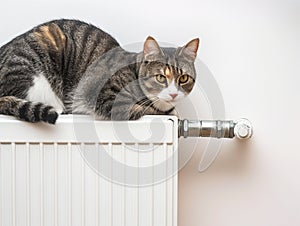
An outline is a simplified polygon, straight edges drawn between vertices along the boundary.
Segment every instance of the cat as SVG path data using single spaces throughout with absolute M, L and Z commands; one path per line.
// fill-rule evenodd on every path
M 135 120 L 147 114 L 174 114 L 174 107 L 177 102 L 191 92 L 195 83 L 196 73 L 194 64 L 199 44 L 198 38 L 192 40 L 182 47 L 176 48 L 162 48 L 153 37 L 149 36 L 144 43 L 143 50 L 139 53 L 134 53 L 124 50 L 113 37 L 93 25 L 77 20 L 60 19 L 51 21 L 40 25 L 14 39 L 0 48 L 0 114 L 11 115 L 20 120 L 31 122 L 43 122 L 54 124 L 60 114 L 90 114 L 99 119 L 108 120 Z

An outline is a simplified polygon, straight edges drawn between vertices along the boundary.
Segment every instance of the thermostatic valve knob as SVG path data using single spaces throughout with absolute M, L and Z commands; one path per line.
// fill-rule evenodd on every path
M 237 138 L 242 139 L 247 139 L 251 138 L 251 137 L 253 133 L 253 129 L 251 124 L 249 120 L 243 118 L 238 120 L 235 123 L 234 130 L 234 134 Z

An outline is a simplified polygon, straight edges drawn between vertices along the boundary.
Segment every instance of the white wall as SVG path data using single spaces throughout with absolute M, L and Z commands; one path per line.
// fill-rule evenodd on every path
M 300 225 L 299 205 L 300 201 L 300 142 L 298 137 L 300 125 L 300 88 L 300 65 L 300 0 L 280 0 L 224 1 L 220 0 L 206 1 L 202 0 L 168 1 L 112 1 L 71 1 L 11 0 L 1 3 L 0 19 L 1 23 L 0 43 L 4 43 L 16 35 L 42 22 L 56 18 L 77 18 L 94 23 L 112 34 L 123 45 L 143 41 L 149 34 L 161 41 L 181 45 L 194 37 L 200 36 L 202 41 L 199 57 L 210 69 L 219 86 L 223 96 L 226 109 L 226 119 L 248 117 L 254 125 L 254 136 L 249 142 L 227 141 L 223 143 L 221 153 L 211 167 L 203 173 L 198 173 L 197 168 L 208 141 L 204 139 L 198 140 L 181 141 L 181 157 L 190 152 L 190 148 L 196 145 L 194 155 L 180 173 L 179 226 L 225 226 L 240 225 L 244 226 L 287 225 L 293 226 Z M 185 116 L 210 118 L 209 105 L 200 89 L 193 93 L 191 98 L 198 113 L 194 115 L 184 110 L 185 104 L 180 104 Z

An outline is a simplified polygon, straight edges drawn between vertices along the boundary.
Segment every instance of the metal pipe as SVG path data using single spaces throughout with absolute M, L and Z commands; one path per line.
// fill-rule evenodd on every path
M 204 137 L 227 138 L 232 138 L 236 137 L 240 139 L 249 139 L 252 135 L 253 131 L 252 126 L 249 120 L 245 119 L 241 119 L 236 121 L 230 120 L 226 121 L 220 120 L 189 120 L 185 119 L 183 120 L 179 120 L 179 137 L 185 137 L 183 138 L 192 137 Z

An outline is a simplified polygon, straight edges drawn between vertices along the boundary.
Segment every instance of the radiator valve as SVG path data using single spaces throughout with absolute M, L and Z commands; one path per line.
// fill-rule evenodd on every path
M 185 137 L 183 138 L 192 137 L 204 137 L 227 138 L 232 138 L 236 137 L 240 139 L 249 139 L 253 133 L 253 129 L 251 124 L 249 120 L 243 118 L 236 121 L 230 120 L 189 120 L 185 119 L 183 120 L 179 120 L 179 137 Z

